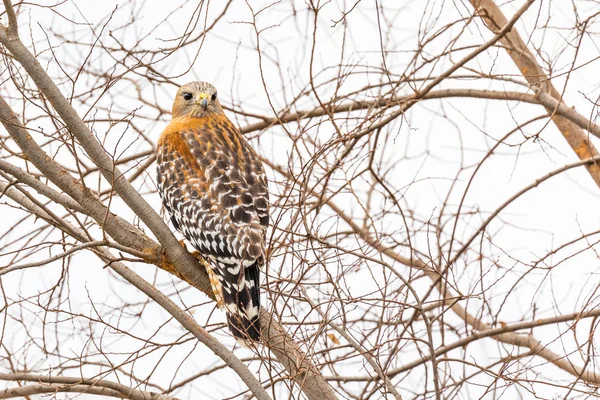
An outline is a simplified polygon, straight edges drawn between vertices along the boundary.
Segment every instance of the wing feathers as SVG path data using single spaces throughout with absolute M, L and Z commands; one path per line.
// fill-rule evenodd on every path
M 229 120 L 223 115 L 212 116 L 201 118 L 176 118 L 165 130 L 159 139 L 157 165 L 159 192 L 175 226 L 203 256 L 209 259 L 214 267 L 213 273 L 221 284 L 219 291 L 227 309 L 229 326 L 236 337 L 245 332 L 252 339 L 258 338 L 259 286 L 259 269 L 265 258 L 265 237 L 268 224 L 268 193 L 267 180 L 261 162 L 257 155 Z

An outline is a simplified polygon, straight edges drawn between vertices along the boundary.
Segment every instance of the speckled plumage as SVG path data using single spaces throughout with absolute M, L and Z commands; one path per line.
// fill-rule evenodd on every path
M 257 341 L 260 334 L 258 316 L 260 307 L 259 292 L 259 281 L 260 269 L 265 261 L 265 236 L 269 221 L 267 181 L 262 164 L 255 152 L 224 113 L 218 101 L 215 88 L 210 84 L 202 82 L 193 82 L 180 87 L 173 105 L 173 119 L 159 138 L 157 149 L 158 188 L 173 225 L 183 234 L 200 254 L 209 260 L 211 283 L 219 304 L 225 306 L 229 326 L 234 336 L 243 339 L 250 338 Z

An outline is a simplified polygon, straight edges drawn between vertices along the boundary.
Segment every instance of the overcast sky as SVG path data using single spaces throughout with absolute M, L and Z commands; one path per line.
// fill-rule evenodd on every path
M 454 21 L 471 16 L 472 9 L 466 1 L 363 1 L 341 22 L 337 22 L 356 2 L 339 0 L 327 3 L 318 14 L 313 63 L 311 59 L 314 16 L 303 1 L 280 2 L 259 13 L 254 26 L 248 3 L 237 0 L 205 39 L 166 60 L 141 58 L 177 84 L 199 79 L 216 85 L 222 103 L 248 112 L 272 116 L 309 85 L 311 71 L 317 86 L 339 75 L 340 59 L 346 70 L 364 71 L 345 79 L 339 93 L 344 94 L 384 80 L 380 71 L 382 59 L 380 41 L 386 44 L 385 63 L 396 79 L 409 67 L 418 41 Z M 425 221 L 436 218 L 446 200 L 449 210 L 456 210 L 465 195 L 462 210 L 476 210 L 482 213 L 456 221 L 457 236 L 467 239 L 488 215 L 522 189 L 553 170 L 579 160 L 552 122 L 539 121 L 512 135 L 478 170 L 466 195 L 465 189 L 474 170 L 491 147 L 518 124 L 544 113 L 540 106 L 493 100 L 452 98 L 423 101 L 387 128 L 393 138 L 377 151 L 395 189 L 401 194 L 403 206 Z M 496 246 L 482 250 L 493 255 L 498 268 L 482 265 L 484 272 L 458 268 L 451 272 L 462 292 L 472 297 L 462 305 L 478 316 L 484 304 L 477 295 L 479 284 L 491 289 L 487 303 L 504 323 L 556 315 L 597 307 L 597 234 L 549 257 L 546 264 L 559 266 L 548 271 L 541 266 L 519 281 L 535 260 L 584 234 L 597 231 L 600 221 L 600 191 L 583 167 L 564 172 L 539 185 L 508 206 L 487 229 Z M 196 8 L 196 2 L 151 0 L 143 2 L 109 1 L 72 1 L 51 9 L 38 7 L 24 8 L 19 18 L 26 42 L 48 59 L 48 41 L 53 45 L 54 54 L 72 73 L 84 56 L 64 39 L 89 41 L 93 32 L 106 47 L 121 45 L 138 49 L 157 49 L 172 46 L 182 34 Z M 567 104 L 596 123 L 600 79 L 597 40 L 592 22 L 582 41 L 574 30 L 574 4 L 580 21 L 598 12 L 598 5 L 587 1 L 537 1 L 516 26 L 531 46 L 543 49 L 538 58 L 552 62 L 553 81 Z M 185 333 L 173 320 L 161 328 L 169 316 L 137 291 L 119 280 L 90 253 L 75 255 L 65 286 L 71 312 L 91 316 L 99 312 L 116 324 L 123 304 L 137 304 L 145 318 L 124 317 L 121 328 L 143 338 L 160 329 L 154 340 L 167 343 Z M 217 363 L 211 352 L 191 341 L 173 348 L 161 360 L 162 350 L 148 356 L 134 368 L 139 377 L 153 372 L 150 381 L 165 386 Z M 91 327 L 82 319 L 65 329 L 62 353 L 80 354 L 83 348 L 101 345 L 113 354 L 112 363 L 128 357 L 117 353 L 140 345 L 135 340 L 98 324 Z M 82 107 L 77 111 L 102 118 L 109 100 L 116 116 L 131 110 L 154 119 L 138 119 L 147 136 L 156 140 L 170 118 L 140 103 L 135 86 L 125 80 L 112 87 L 113 97 L 100 99 L 97 110 Z M 62 268 L 60 262 L 1 277 L 9 299 L 31 296 L 53 285 Z M 426 46 L 426 54 L 436 55 L 450 47 L 479 45 L 492 36 L 482 25 L 457 22 Z M 266 132 L 249 134 L 252 145 L 263 155 L 295 170 L 292 142 L 283 127 L 273 127 Z M 226 369 L 175 394 L 182 398 L 220 398 L 236 394 L 245 387 Z M 145 264 L 131 266 L 186 307 L 208 302 L 205 296 Z M 466 65 L 476 70 L 524 81 L 505 51 L 494 47 Z M 120 135 L 125 127 L 106 133 L 106 125 L 99 123 L 93 129 L 109 150 L 121 154 L 150 148 L 135 134 Z M 439 88 L 467 88 L 527 91 L 526 87 L 508 82 L 469 79 L 444 82 Z M 157 100 L 161 107 L 169 110 L 177 87 L 170 83 L 152 84 L 140 79 L 142 95 Z M 559 336 L 557 326 L 535 329 L 536 336 L 560 353 L 576 349 L 573 335 Z M 345 284 L 356 296 L 378 287 L 367 274 L 357 274 Z M 198 323 L 223 322 L 223 316 L 209 303 L 193 309 Z M 24 317 L 32 331 L 43 337 L 39 308 L 33 303 Z M 199 25 L 210 24 L 222 10 L 222 3 L 213 0 L 201 13 Z M 87 60 L 98 72 L 115 64 L 105 51 L 97 51 Z M 381 230 L 405 239 L 400 216 L 392 216 L 381 224 Z M 17 324 L 4 335 L 8 348 L 20 349 L 23 326 Z M 42 359 L 32 347 L 22 357 L 40 368 L 50 368 L 57 360 Z M 335 135 L 333 127 L 327 124 L 306 129 L 324 143 Z M 154 165 L 135 185 L 144 193 L 154 190 Z M 422 73 L 447 70 L 465 51 L 427 67 Z M 339 206 L 358 217 L 362 213 L 350 196 L 339 196 Z M 416 248 L 427 249 L 433 235 L 422 231 L 411 238 Z M 340 225 L 323 213 L 315 223 L 324 233 Z M 25 215 L 0 203 L 0 213 L 8 223 Z M 359 362 L 339 371 L 342 375 L 366 375 Z M 299 100 L 297 109 L 311 109 L 319 104 L 313 95 Z M 563 394 L 562 389 L 539 385 L 537 392 L 549 396 Z M 381 37 L 374 5 L 380 3 L 385 5 Z M 269 170 L 271 192 L 283 193 L 276 174 Z M 569 377 L 552 366 L 539 370 L 561 380 Z M 484 353 L 499 346 L 491 339 L 475 346 Z M 115 199 L 113 209 L 132 221 L 132 214 Z M 82 93 L 94 78 L 81 78 L 73 90 Z M 512 1 L 502 8 L 508 17 L 523 3 Z M 375 87 L 354 100 L 369 100 L 381 94 Z M 241 127 L 257 121 L 227 113 Z M 155 192 L 146 196 L 157 211 L 161 208 L 159 196 Z M 318 91 L 325 100 L 334 93 L 335 87 L 326 85 Z M 290 218 L 290 214 L 274 208 L 273 220 Z M 415 86 L 403 85 L 396 95 L 412 94 Z M 231 347 L 234 343 L 224 331 L 215 334 Z M 463 393 L 463 398 L 477 398 L 482 394 L 474 389 Z M 253 11 L 258 11 L 269 2 L 250 1 Z M 411 377 L 401 384 L 419 387 L 420 379 Z M 461 38 L 449 47 L 447 40 L 462 32 Z M 56 78 L 61 72 L 50 62 L 49 70 Z M 341 129 L 353 129 L 356 122 L 348 120 Z M 175 370 L 190 351 L 183 370 Z M 504 294 L 515 284 L 518 288 L 509 297 Z M 64 94 L 73 88 L 63 79 Z M 88 341 L 90 328 L 95 334 L 94 344 Z M 257 362 L 249 365 L 256 373 L 261 367 Z M 538 140 L 524 139 L 539 132 Z M 448 218 L 447 236 L 454 221 Z M 240 348 L 239 356 L 252 354 Z M 577 330 L 586 339 L 587 329 Z M 137 22 L 128 26 L 133 14 Z M 47 253 L 27 260 L 42 259 Z M 268 376 L 263 366 L 260 377 Z M 261 32 L 257 42 L 255 27 Z M 290 123 L 293 133 L 299 127 Z

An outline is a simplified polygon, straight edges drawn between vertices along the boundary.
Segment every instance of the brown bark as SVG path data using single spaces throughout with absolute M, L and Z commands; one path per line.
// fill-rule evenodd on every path
M 506 48 L 509 55 L 523 76 L 534 88 L 535 92 L 547 94 L 557 101 L 562 102 L 562 95 L 553 85 L 550 77 L 548 77 L 531 52 L 515 27 L 500 39 L 501 44 Z M 556 107 L 550 107 L 546 101 L 546 108 L 553 121 L 569 145 L 581 160 L 595 158 L 599 154 L 582 128 L 562 115 L 556 112 Z M 495 33 L 509 22 L 500 9 L 493 0 L 469 0 L 477 13 L 491 32 Z M 596 163 L 585 166 L 595 183 L 600 187 L 600 165 Z
M 155 235 L 161 244 L 167 261 L 159 264 L 162 268 L 179 277 L 213 298 L 212 291 L 206 271 L 199 266 L 195 258 L 179 245 L 177 240 L 162 219 L 148 204 L 118 169 L 110 156 L 96 139 L 77 113 L 30 51 L 20 41 L 16 28 L 0 26 L 0 41 L 28 73 L 59 115 L 69 130 L 99 169 L 106 180 L 111 184 L 115 191 Z M 267 323 L 263 340 L 264 345 L 271 348 L 292 379 L 297 381 L 307 398 L 312 399 L 336 399 L 334 391 L 311 361 L 273 316 L 262 312 L 261 321 Z M 149 240 L 136 229 L 136 233 L 107 228 L 114 221 L 122 221 L 102 208 L 102 204 L 91 196 L 82 196 L 80 205 L 90 213 L 95 213 L 94 219 L 100 223 L 98 212 L 105 212 L 105 218 L 110 218 L 101 224 L 113 238 L 124 235 L 130 238 L 143 238 L 144 245 L 129 242 L 128 246 L 147 252 L 151 258 L 157 254 L 158 245 L 148 245 Z M 3 102 L 2 122 L 14 138 L 21 138 L 19 145 L 23 151 L 32 147 L 37 156 L 29 160 L 41 170 L 55 164 L 31 138 L 10 110 L 7 104 Z M 48 178 L 76 200 L 77 193 L 84 193 L 85 189 L 72 177 L 56 165 L 55 171 Z M 9 1 L 5 1 L 6 8 L 12 10 Z

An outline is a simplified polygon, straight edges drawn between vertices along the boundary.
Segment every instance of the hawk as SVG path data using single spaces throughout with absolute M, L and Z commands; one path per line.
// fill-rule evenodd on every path
M 218 100 L 217 91 L 211 84 L 204 82 L 192 82 L 179 87 L 172 108 L 172 120 L 160 136 L 157 147 L 157 179 L 160 196 L 174 226 L 209 263 L 207 267 L 213 291 L 220 307 L 225 307 L 228 325 L 234 337 L 241 339 L 259 340 L 260 335 L 259 312 L 260 308 L 259 289 L 260 268 L 265 264 L 265 240 L 269 217 L 267 181 L 263 166 L 257 154 L 225 114 Z

